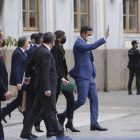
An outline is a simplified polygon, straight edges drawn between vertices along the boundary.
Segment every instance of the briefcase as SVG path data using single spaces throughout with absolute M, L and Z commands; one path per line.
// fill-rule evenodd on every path
M 75 87 L 75 83 L 70 82 L 69 81 L 67 86 L 64 86 L 62 81 L 61 80 L 60 89 L 62 91 L 74 91 Z

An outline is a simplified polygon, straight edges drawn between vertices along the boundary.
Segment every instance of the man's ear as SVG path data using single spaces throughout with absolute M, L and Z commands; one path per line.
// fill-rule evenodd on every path
M 35 43 L 35 39 L 32 39 L 32 42 Z

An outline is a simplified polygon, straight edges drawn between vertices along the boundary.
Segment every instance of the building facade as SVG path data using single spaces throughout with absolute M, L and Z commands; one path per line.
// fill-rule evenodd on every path
M 10 36 L 17 39 L 21 36 L 25 36 L 30 37 L 31 34 L 37 32 L 45 32 L 49 31 L 54 32 L 57 30 L 61 30 L 65 31 L 67 37 L 67 41 L 65 45 L 67 62 L 69 70 L 74 66 L 74 61 L 72 51 L 73 46 L 74 42 L 80 35 L 79 31 L 81 26 L 86 25 L 90 25 L 93 29 L 93 42 L 96 41 L 105 35 L 108 24 L 110 27 L 110 35 L 106 43 L 92 53 L 95 55 L 95 65 L 97 70 L 97 74 L 96 81 L 98 90 L 106 91 L 115 90 L 122 90 L 127 89 L 127 85 L 129 72 L 127 68 L 128 60 L 127 52 L 130 47 L 131 49 L 131 41 L 135 39 L 136 40 L 140 41 L 140 26 L 139 21 L 140 17 L 140 12 L 139 8 L 140 4 L 139 0 L 2 0 L 2 9 L 0 15 L 0 29 L 2 29 L 4 33 L 5 37 Z M 9 56 L 5 55 L 8 72 L 10 72 L 10 67 L 9 69 L 11 53 L 16 48 L 12 47 L 7 50 L 7 55 Z

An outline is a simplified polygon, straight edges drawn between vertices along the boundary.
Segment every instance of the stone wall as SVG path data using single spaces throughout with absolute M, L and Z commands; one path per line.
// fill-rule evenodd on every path
M 128 61 L 128 56 L 127 54 L 128 50 L 124 49 L 109 49 L 107 50 L 94 50 L 93 52 L 95 60 L 94 64 L 95 64 L 97 75 L 95 79 L 97 86 L 97 90 L 100 91 L 106 91 L 123 90 L 127 90 L 127 87 L 129 75 L 129 71 L 127 67 Z M 5 62 L 8 73 L 9 78 L 10 78 L 11 62 L 11 57 L 14 50 L 7 50 L 6 53 L 3 49 L 2 52 L 4 55 Z M 66 50 L 66 59 L 68 67 L 68 70 L 70 70 L 73 68 L 74 64 L 74 59 L 72 50 Z M 15 95 L 17 94 L 17 91 L 15 87 L 11 86 L 9 86 L 9 90 Z M 74 82 L 74 80 L 73 79 L 69 77 L 70 82 Z M 135 83 L 134 81 L 133 84 L 133 88 L 135 88 Z M 133 80 L 135 81 L 135 79 Z

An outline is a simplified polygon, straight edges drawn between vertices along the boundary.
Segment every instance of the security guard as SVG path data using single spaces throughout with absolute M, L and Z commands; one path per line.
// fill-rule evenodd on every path
M 138 42 L 135 40 L 134 39 L 131 43 L 133 47 L 128 51 L 129 60 L 128 65 L 129 71 L 129 75 L 128 90 L 128 95 L 132 95 L 133 94 L 131 90 L 132 83 L 133 81 L 134 75 L 136 75 L 136 83 L 137 91 L 137 95 L 140 95 L 140 51 L 136 48 L 138 48 Z

